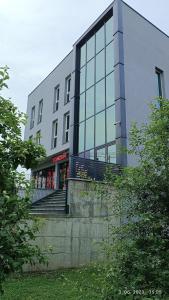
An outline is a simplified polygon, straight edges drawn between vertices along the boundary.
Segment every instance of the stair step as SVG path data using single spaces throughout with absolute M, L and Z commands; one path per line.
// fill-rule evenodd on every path
M 43 203 L 45 204 L 37 205 L 32 206 L 32 208 L 38 208 L 38 210 L 40 206 L 40 208 L 43 207 L 48 207 L 46 206 L 50 207 L 54 207 L 52 208 L 59 207 L 65 207 L 65 203 L 57 204 Z
M 62 196 L 57 196 L 53 197 L 47 197 L 43 200 L 48 199 L 65 199 L 67 197 L 62 197 L 64 196 L 60 197 Z
M 33 211 L 34 212 L 38 211 L 37 212 L 43 211 L 41 212 L 48 212 L 46 211 L 50 212 L 48 211 L 52 212 L 63 211 L 65 211 L 65 207 L 53 208 L 49 208 L 47 209 L 42 207 L 40 208 L 33 208 L 32 207 L 31 212 Z
M 56 201 L 58 200 L 54 201 L 50 201 L 52 200 L 48 201 L 44 201 L 36 203 L 33 204 L 33 206 L 39 205 L 37 206 L 42 205 L 43 205 L 47 203 L 49 204 L 58 205 L 56 204 L 60 205 L 58 204 L 64 204 L 65 206 L 65 200 L 61 201 L 62 200 Z

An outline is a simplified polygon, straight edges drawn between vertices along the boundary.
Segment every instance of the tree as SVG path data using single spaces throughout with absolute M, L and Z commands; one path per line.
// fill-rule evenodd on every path
M 17 170 L 18 166 L 20 165 L 28 169 L 36 166 L 41 159 L 45 157 L 45 151 L 42 146 L 37 145 L 30 140 L 28 141 L 22 141 L 21 134 L 21 124 L 25 124 L 26 120 L 26 116 L 18 111 L 18 110 L 11 101 L 0 96 L 0 294 L 3 291 L 2 284 L 8 274 L 21 269 L 24 263 L 30 262 L 33 263 L 37 257 L 40 262 L 45 261 L 38 247 L 31 245 L 30 241 L 35 239 L 35 234 L 38 229 L 37 221 L 32 219 L 29 213 L 30 206 L 29 193 L 30 187 L 23 175 L 18 173 Z M 9 78 L 8 72 L 8 68 L 6 67 L 0 69 L 0 92 L 7 86 L 6 82 Z M 18 188 L 21 184 L 26 190 L 25 196 L 21 199 L 18 195 Z
M 169 101 L 166 99 L 158 99 L 159 105 L 151 105 L 151 114 L 148 124 L 142 125 L 140 128 L 134 123 L 130 132 L 130 148 L 127 152 L 131 155 L 136 155 L 138 160 L 138 165 L 135 167 L 129 167 L 125 168 L 120 176 L 111 178 L 110 173 L 106 180 L 114 188 L 115 196 L 112 200 L 111 198 L 114 216 L 118 217 L 119 222 L 112 229 L 112 243 L 109 249 L 110 258 L 110 262 L 107 268 L 107 273 L 103 295 L 103 300 L 116 299 L 169 299 L 169 196 Z

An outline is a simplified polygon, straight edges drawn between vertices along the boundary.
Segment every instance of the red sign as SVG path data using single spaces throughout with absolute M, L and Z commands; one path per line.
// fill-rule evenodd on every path
M 54 164 L 60 161 L 67 159 L 67 157 L 68 153 L 66 152 L 63 153 L 52 158 L 52 163 Z

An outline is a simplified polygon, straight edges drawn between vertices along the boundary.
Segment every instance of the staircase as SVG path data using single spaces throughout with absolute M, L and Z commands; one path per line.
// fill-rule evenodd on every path
M 56 190 L 55 192 L 49 195 L 44 198 L 39 200 L 36 202 L 32 204 L 31 210 L 31 214 L 36 215 L 65 215 L 66 213 L 66 191 L 60 190 Z

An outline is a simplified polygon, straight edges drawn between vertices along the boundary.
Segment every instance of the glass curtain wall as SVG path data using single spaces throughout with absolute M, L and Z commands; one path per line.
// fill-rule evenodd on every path
M 115 130 L 115 106 L 114 83 L 114 52 L 113 29 L 113 16 L 80 48 L 80 94 L 79 117 L 79 155 L 83 157 L 88 158 L 115 163 L 116 159 Z

